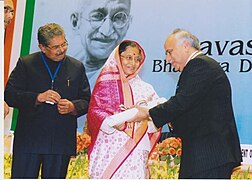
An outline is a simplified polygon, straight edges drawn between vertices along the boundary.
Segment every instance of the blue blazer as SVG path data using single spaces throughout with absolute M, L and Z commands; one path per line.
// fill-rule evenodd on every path
M 18 152 L 48 154 L 58 154 L 75 155 L 76 149 L 76 137 L 77 117 L 78 117 L 87 113 L 90 97 L 90 91 L 88 79 L 87 79 L 84 66 L 80 61 L 68 56 L 64 59 L 57 75 L 54 81 L 54 90 L 58 92 L 62 97 L 72 101 L 77 111 L 77 115 L 76 116 L 69 114 L 63 115 L 58 113 L 57 109 L 57 105 L 52 105 L 44 103 L 39 105 L 35 105 L 37 95 L 51 88 L 51 78 L 41 58 L 40 52 L 38 52 L 19 58 L 19 59 L 15 68 L 12 72 L 7 83 L 5 93 L 5 100 L 9 105 L 18 109 L 19 111 L 17 120 L 17 124 L 14 136 L 14 153 Z M 54 72 L 58 63 L 46 58 L 45 58 L 52 72 Z

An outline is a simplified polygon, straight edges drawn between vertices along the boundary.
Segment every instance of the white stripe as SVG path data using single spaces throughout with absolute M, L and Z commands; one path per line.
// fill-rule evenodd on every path
M 13 70 L 20 55 L 21 47 L 22 38 L 23 30 L 24 20 L 25 12 L 26 0 L 18 0 L 17 2 L 17 6 L 15 14 L 15 23 L 14 27 L 13 42 L 12 46 L 10 62 L 9 73 L 10 74 L 12 70 Z

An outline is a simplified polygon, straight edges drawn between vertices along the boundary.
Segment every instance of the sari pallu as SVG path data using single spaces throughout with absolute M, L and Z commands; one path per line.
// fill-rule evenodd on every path
M 108 135 L 100 130 L 102 124 L 105 119 L 114 114 L 123 111 L 118 107 L 122 104 L 128 107 L 134 106 L 134 99 L 132 90 L 129 81 L 134 81 L 135 77 L 140 83 L 140 79 L 137 75 L 143 64 L 145 57 L 143 49 L 142 52 L 142 59 L 141 63 L 139 67 L 135 73 L 127 77 L 126 78 L 124 74 L 121 66 L 120 59 L 117 47 L 111 54 L 104 66 L 96 82 L 92 95 L 90 103 L 87 117 L 88 121 L 88 127 L 91 137 L 91 144 L 88 148 L 88 154 L 91 161 L 90 156 L 94 148 L 100 142 L 96 143 L 96 141 L 98 136 L 103 136 L 107 138 L 114 136 L 122 136 L 122 141 L 115 145 L 118 149 L 117 153 L 107 155 L 111 158 L 108 158 L 110 162 L 102 165 L 107 166 L 100 170 L 102 171 L 100 176 L 95 177 L 98 178 L 111 178 L 135 149 L 146 133 L 148 126 L 147 120 L 137 124 L 131 123 L 131 127 L 125 129 L 124 132 L 115 130 L 116 131 Z M 160 135 L 160 131 L 149 134 L 149 138 L 152 150 L 154 145 L 157 141 Z M 106 151 L 107 147 L 103 147 L 102 150 L 95 150 L 98 151 Z M 100 140 L 102 141 L 102 137 Z

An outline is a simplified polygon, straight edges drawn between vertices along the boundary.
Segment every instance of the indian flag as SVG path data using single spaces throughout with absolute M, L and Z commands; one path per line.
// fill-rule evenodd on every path
M 35 0 L 13 0 L 14 5 L 15 9 L 15 16 L 12 21 L 13 21 L 7 28 L 5 33 L 4 48 L 4 85 L 6 85 L 9 76 L 12 71 L 16 65 L 18 58 L 25 55 L 30 54 L 31 35 L 33 24 L 33 20 Z M 17 121 L 18 110 L 14 108 L 10 108 L 10 112 L 4 121 L 4 132 L 5 152 L 12 152 L 13 133 L 15 129 Z

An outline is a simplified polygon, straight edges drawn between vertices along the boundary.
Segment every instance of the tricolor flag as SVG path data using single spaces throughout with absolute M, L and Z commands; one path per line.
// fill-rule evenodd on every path
M 12 71 L 16 65 L 18 58 L 22 56 L 26 55 L 30 53 L 31 36 L 33 22 L 33 18 L 34 10 L 35 0 L 13 0 L 14 5 L 15 9 L 15 15 L 13 19 L 11 24 L 7 28 L 5 33 L 4 46 L 4 87 L 6 84 L 9 76 Z M 13 137 L 12 134 L 15 130 L 17 120 L 18 110 L 14 108 L 10 108 L 10 112 L 4 121 L 4 131 L 5 137 Z M 5 147 L 5 151 L 11 151 L 12 147 Z M 13 143 L 9 143 L 4 145 L 10 145 Z M 8 139 L 7 142 L 11 142 Z

